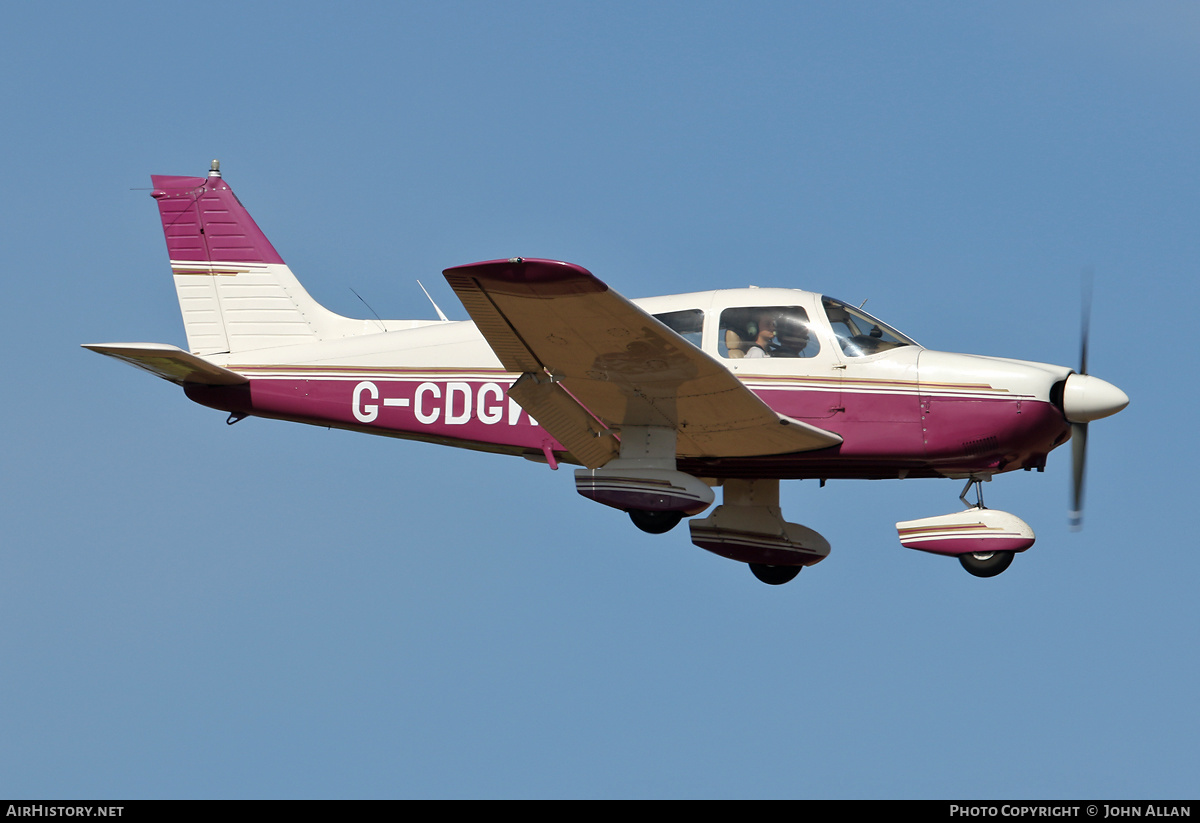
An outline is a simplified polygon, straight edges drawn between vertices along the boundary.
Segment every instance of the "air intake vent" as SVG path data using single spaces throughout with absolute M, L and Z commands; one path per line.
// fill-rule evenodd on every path
M 962 444 L 966 453 L 972 455 L 980 454 L 997 448 L 998 444 L 996 437 L 993 436 L 971 441 L 967 441 Z

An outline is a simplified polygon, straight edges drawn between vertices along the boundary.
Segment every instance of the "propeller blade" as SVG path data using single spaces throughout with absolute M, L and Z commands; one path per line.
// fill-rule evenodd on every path
M 1073 530 L 1078 531 L 1082 525 L 1088 423 L 1071 423 L 1073 473 L 1072 482 L 1072 507 L 1069 518 L 1070 525 Z
M 1083 273 L 1082 286 L 1081 344 L 1080 365 L 1078 373 L 1082 375 L 1088 374 L 1087 368 L 1088 362 L 1088 348 L 1090 332 L 1090 320 L 1092 296 L 1092 283 L 1093 277 L 1092 272 L 1089 268 Z
M 1069 523 L 1072 530 L 1077 531 L 1082 528 L 1082 523 L 1087 443 L 1087 423 L 1071 422 L 1072 453 L 1072 503 L 1069 515 Z M 1080 363 L 1078 374 L 1087 375 L 1092 295 L 1093 271 L 1089 268 L 1082 273 L 1081 293 L 1081 342 Z

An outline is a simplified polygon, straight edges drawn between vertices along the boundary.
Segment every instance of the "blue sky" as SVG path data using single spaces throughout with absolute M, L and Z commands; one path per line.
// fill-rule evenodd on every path
M 9 8 L 0 62 L 4 113 L 0 328 L 9 355 L 0 504 L 0 797 L 836 797 L 1029 798 L 1196 797 L 1198 769 L 1196 539 L 1189 534 L 1200 397 L 1186 320 L 1197 312 L 1200 11 L 1190 3 L 428 3 L 82 4 L 45 2 Z M 784 483 L 784 513 L 829 537 L 833 555 L 783 588 L 764 587 L 738 565 L 692 547 L 684 530 L 655 538 L 574 493 L 570 474 L 523 461 L 255 419 L 231 427 L 168 384 L 80 349 L 78 343 L 130 340 L 185 343 L 148 175 L 204 173 L 211 158 L 312 294 L 335 311 L 361 317 L 357 291 L 384 317 L 434 317 L 416 278 L 454 319 L 466 314 L 438 273 L 448 266 L 521 254 L 581 263 L 628 297 L 757 284 L 806 288 L 860 303 L 926 346 L 1074 365 L 1078 357 L 1080 272 L 1095 270 L 1091 371 L 1126 390 L 1130 408 L 1092 427 L 1085 531 L 1067 530 L 1069 453 L 1056 451 L 1046 472 L 1000 476 L 986 488 L 988 504 L 1027 519 L 1040 538 L 1001 578 L 977 581 L 951 561 L 902 549 L 893 523 L 955 509 L 957 481 Z

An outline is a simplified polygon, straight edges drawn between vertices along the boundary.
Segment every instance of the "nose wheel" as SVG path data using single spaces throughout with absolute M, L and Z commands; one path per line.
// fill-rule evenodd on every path
M 973 576 L 984 578 L 994 577 L 1005 571 L 1011 564 L 1014 558 L 1014 553 L 1010 551 L 996 551 L 994 552 L 980 552 L 959 555 L 959 560 L 964 569 Z

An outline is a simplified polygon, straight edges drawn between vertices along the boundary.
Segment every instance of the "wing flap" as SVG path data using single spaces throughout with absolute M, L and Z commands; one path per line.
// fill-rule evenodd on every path
M 509 388 L 508 395 L 520 405 L 550 434 L 567 448 L 577 460 L 589 469 L 599 468 L 618 455 L 618 445 L 614 437 L 559 385 L 548 378 L 538 379 L 534 374 L 526 372 Z
M 548 374 L 605 425 L 673 426 L 677 431 L 677 454 L 690 457 L 750 456 L 815 450 L 840 444 L 840 435 L 779 415 L 739 381 L 728 369 L 603 283 L 582 267 L 556 261 L 514 258 L 451 268 L 443 272 L 506 369 L 537 375 Z
M 106 344 L 84 344 L 83 347 L 101 354 L 115 358 L 167 380 L 181 385 L 185 383 L 208 385 L 236 385 L 250 382 L 242 375 L 214 364 L 172 345 L 152 343 L 110 343 Z

